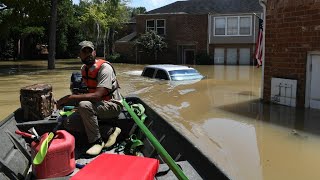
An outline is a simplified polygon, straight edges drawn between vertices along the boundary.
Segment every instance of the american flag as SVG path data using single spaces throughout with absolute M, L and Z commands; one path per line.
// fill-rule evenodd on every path
M 263 47 L 263 21 L 260 17 L 259 19 L 259 29 L 258 36 L 256 44 L 255 55 L 255 57 L 257 61 L 257 67 L 261 66 L 262 65 L 262 61 Z

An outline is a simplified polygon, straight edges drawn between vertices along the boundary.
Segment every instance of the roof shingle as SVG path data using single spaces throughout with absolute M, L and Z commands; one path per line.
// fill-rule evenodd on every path
M 259 0 L 189 0 L 187 1 L 178 1 L 168 5 L 149 11 L 148 14 L 152 14 L 173 13 L 180 13 L 197 14 L 201 14 L 216 13 L 220 14 L 235 13 L 241 13 L 258 12 L 262 12 L 263 10 L 259 3 Z

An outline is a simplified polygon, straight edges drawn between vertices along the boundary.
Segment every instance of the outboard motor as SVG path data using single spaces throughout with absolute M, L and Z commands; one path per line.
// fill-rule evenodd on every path
M 79 72 L 73 72 L 71 76 L 70 89 L 70 90 L 72 93 L 73 94 L 79 94 L 88 93 L 88 89 L 84 82 L 82 80 L 82 74 Z

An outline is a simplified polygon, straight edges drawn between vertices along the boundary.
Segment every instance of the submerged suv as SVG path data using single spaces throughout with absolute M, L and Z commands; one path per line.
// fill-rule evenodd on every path
M 205 77 L 201 75 L 198 71 L 193 68 L 185 66 L 179 65 L 170 65 L 164 64 L 162 65 L 151 65 L 145 66 L 143 71 L 141 75 L 146 77 L 159 79 L 175 81 L 188 80 L 199 80 Z

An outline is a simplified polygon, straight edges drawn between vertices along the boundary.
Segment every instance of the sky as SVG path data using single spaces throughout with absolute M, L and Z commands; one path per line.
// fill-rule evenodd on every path
M 145 7 L 147 10 L 148 11 L 164 6 L 168 4 L 170 4 L 178 0 L 131 0 L 128 5 L 128 6 L 133 7 Z M 80 0 L 73 0 L 73 3 L 78 4 Z

